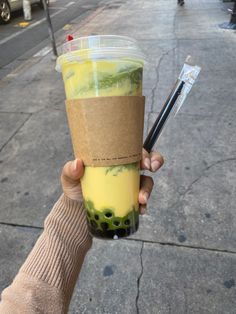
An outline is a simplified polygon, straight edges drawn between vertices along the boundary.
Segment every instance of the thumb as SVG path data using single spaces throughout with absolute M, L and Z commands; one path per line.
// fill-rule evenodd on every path
M 76 159 L 73 161 L 71 161 L 67 162 L 63 168 L 61 176 L 62 185 L 63 185 L 67 184 L 67 188 L 69 184 L 74 185 L 78 184 L 79 181 L 82 176 L 83 176 L 84 172 L 84 166 L 82 160 Z

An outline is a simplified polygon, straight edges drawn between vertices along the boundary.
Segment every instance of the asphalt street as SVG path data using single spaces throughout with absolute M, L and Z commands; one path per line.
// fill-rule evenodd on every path
M 25 60 L 50 43 L 49 39 L 48 28 L 45 16 L 45 12 L 37 5 L 32 5 L 32 19 L 27 26 L 22 25 L 24 19 L 22 10 L 14 13 L 10 23 L 6 25 L 0 25 L 0 78 L 4 76 L 14 69 L 14 65 L 18 65 L 20 61 Z M 97 9 L 101 1 L 97 0 L 83 0 L 79 1 L 61 0 L 50 0 L 50 11 L 54 32 L 56 32 L 64 27 L 65 28 L 69 27 L 68 24 L 71 20 L 88 14 Z M 12 62 L 15 64 L 10 66 Z

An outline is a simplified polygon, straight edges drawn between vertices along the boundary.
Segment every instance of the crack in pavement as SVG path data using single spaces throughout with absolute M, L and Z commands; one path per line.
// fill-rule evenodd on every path
M 142 240 L 142 244 L 140 252 L 140 257 L 141 271 L 137 279 L 137 289 L 136 304 L 136 308 L 137 314 L 141 313 L 139 311 L 139 309 L 138 304 L 140 292 L 140 281 L 142 277 L 144 268 L 143 267 L 143 262 L 142 257 L 144 245 L 144 243 Z
M 230 158 L 219 160 L 211 164 L 204 169 L 203 169 L 201 174 L 191 182 L 185 190 L 184 192 L 176 191 L 178 193 L 179 197 L 179 199 L 166 208 L 166 211 L 172 209 L 174 206 L 175 208 L 181 206 L 184 199 L 187 193 L 191 191 L 192 188 L 198 181 L 206 176 L 205 172 L 207 171 L 216 165 L 226 162 L 231 161 L 235 161 L 236 159 L 236 157 L 232 157 Z
M 31 113 L 28 112 L 20 111 L 4 111 L 0 110 L 0 114 L 23 114 L 27 115 Z
M 174 242 L 164 242 L 151 240 L 135 239 L 131 238 L 127 238 L 124 240 L 131 241 L 142 242 L 143 244 L 147 243 L 153 244 L 157 244 L 163 246 L 169 246 L 182 248 L 187 249 L 201 250 L 211 252 L 220 253 L 225 254 L 223 253 L 230 254 L 236 254 L 236 251 L 233 251 L 225 249 L 226 250 L 221 249 L 205 247 L 200 246 L 186 245 L 181 244 Z
M 26 119 L 24 121 L 16 130 L 8 139 L 2 146 L 0 149 L 0 153 L 2 151 L 5 146 L 9 143 L 18 132 L 25 124 L 30 118 L 32 115 L 32 113 L 28 113 L 28 117 L 26 117 Z
M 156 83 L 151 92 L 151 112 L 153 112 L 155 99 L 155 94 L 158 87 L 159 82 L 160 80 L 160 76 L 159 72 L 161 64 L 165 57 L 166 56 L 171 52 L 175 50 L 178 47 L 176 46 L 163 53 L 155 69 L 156 75 Z
M 21 228 L 25 228 L 32 229 L 41 230 L 45 229 L 43 227 L 33 226 L 20 224 L 10 223 L 4 222 L 0 222 L 0 226 L 3 225 L 3 226 L 7 226 Z
M 236 157 L 230 157 L 232 158 L 223 159 L 213 163 L 205 168 L 206 169 L 203 169 L 202 173 L 194 180 L 190 183 L 186 190 L 181 194 L 181 198 L 183 199 L 188 192 L 192 189 L 193 185 L 195 185 L 201 178 L 205 177 L 205 172 L 207 171 L 216 165 L 226 162 L 231 161 L 235 161 L 236 159 Z
M 225 254 L 223 253 L 230 254 L 236 254 L 236 251 L 228 250 L 206 247 L 189 245 L 185 245 L 174 242 L 164 242 L 151 240 L 147 240 L 130 238 L 124 238 L 123 241 L 127 241 L 142 242 L 142 245 L 140 253 L 141 267 L 142 267 L 141 272 L 138 278 L 137 283 L 139 289 L 140 280 L 142 276 L 143 272 L 142 256 L 143 252 L 144 245 L 145 243 L 156 244 L 163 246 L 171 246 L 176 247 L 189 249 L 202 250 L 211 252 L 220 253 Z M 26 225 L 22 224 L 10 223 L 4 222 L 0 222 L 0 226 L 2 225 L 7 226 L 21 228 L 27 228 L 32 229 L 43 230 L 44 228 L 43 227 Z M 138 301 L 139 295 L 139 291 L 138 291 L 136 299 L 136 306 Z

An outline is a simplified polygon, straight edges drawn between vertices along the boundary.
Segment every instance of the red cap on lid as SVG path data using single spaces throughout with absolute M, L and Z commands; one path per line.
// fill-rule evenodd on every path
M 69 41 L 73 40 L 75 38 L 71 35 L 67 35 L 66 40 Z

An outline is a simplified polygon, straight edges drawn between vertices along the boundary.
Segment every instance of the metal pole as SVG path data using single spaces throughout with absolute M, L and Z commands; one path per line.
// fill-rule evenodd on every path
M 52 46 L 53 50 L 53 53 L 56 58 L 58 55 L 56 45 L 53 29 L 50 16 L 48 6 L 45 0 L 42 0 L 44 8 L 44 10 L 45 12 L 48 25 L 48 30 Z

